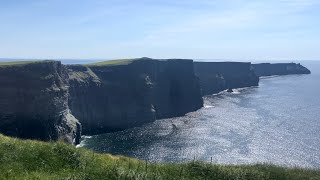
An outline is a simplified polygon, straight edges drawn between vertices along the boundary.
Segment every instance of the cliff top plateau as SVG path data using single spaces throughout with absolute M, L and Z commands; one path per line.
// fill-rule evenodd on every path
M 108 60 L 94 63 L 85 64 L 85 66 L 90 66 L 88 67 L 97 66 L 108 66 L 123 65 L 127 65 L 133 63 L 131 62 L 142 61 L 146 61 L 151 60 L 156 61 L 160 61 L 177 60 L 188 60 L 193 61 L 190 59 L 174 59 L 176 58 L 170 59 L 155 59 L 146 57 L 142 57 L 142 58 L 123 59 Z
M 33 61 L 18 61 L 4 62 L 0 62 L 0 67 L 13 66 L 20 66 L 34 64 L 44 63 L 51 62 L 57 62 L 53 60 L 35 60 Z

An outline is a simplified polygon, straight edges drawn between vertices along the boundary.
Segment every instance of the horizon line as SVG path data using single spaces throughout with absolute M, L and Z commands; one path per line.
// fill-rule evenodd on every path
M 293 58 L 287 59 L 280 59 L 282 58 L 276 59 L 244 59 L 238 58 L 240 59 L 226 58 L 181 58 L 177 57 L 167 58 L 157 58 L 149 57 L 152 59 L 182 59 L 201 60 L 211 60 L 218 61 L 216 60 L 229 61 L 301 61 L 319 61 L 320 59 L 291 59 Z M 127 58 L 12 58 L 0 57 L 0 61 L 7 60 L 11 61 L 28 60 L 60 60 L 79 61 L 104 61 L 122 59 L 136 59 L 141 58 L 143 57 Z

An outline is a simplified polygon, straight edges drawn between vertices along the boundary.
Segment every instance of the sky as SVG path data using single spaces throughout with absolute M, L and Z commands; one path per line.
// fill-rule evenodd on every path
M 0 57 L 5 58 L 67 59 L 110 59 L 143 57 L 162 58 L 224 59 L 265 60 L 320 60 L 320 0 L 184 0 L 0 0 Z

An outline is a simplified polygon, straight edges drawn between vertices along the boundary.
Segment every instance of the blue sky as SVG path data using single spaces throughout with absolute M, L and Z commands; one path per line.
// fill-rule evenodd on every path
M 0 0 L 0 57 L 13 58 L 34 58 L 57 59 L 66 58 L 97 59 L 129 58 L 146 56 L 156 58 L 187 58 L 208 59 L 281 60 L 301 59 L 316 60 L 320 59 L 320 0 L 314 0 L 181 0 L 177 1 L 171 0 L 47 0 Z

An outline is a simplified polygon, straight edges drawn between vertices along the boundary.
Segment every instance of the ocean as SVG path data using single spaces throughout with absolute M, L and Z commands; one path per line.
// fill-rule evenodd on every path
M 245 164 L 268 163 L 292 167 L 294 166 L 314 168 L 320 168 L 320 66 L 320 62 L 310 61 L 301 64 L 309 68 L 313 74 L 307 75 L 291 75 L 261 78 L 259 87 L 255 87 L 239 89 L 232 93 L 222 92 L 218 94 L 204 97 L 205 106 L 196 112 L 192 112 L 182 117 L 158 120 L 140 127 L 133 128 L 123 131 L 93 136 L 84 136 L 80 146 L 102 153 L 110 153 L 116 155 L 124 155 L 146 160 L 152 162 L 183 162 L 195 160 L 199 160 L 221 164 Z

